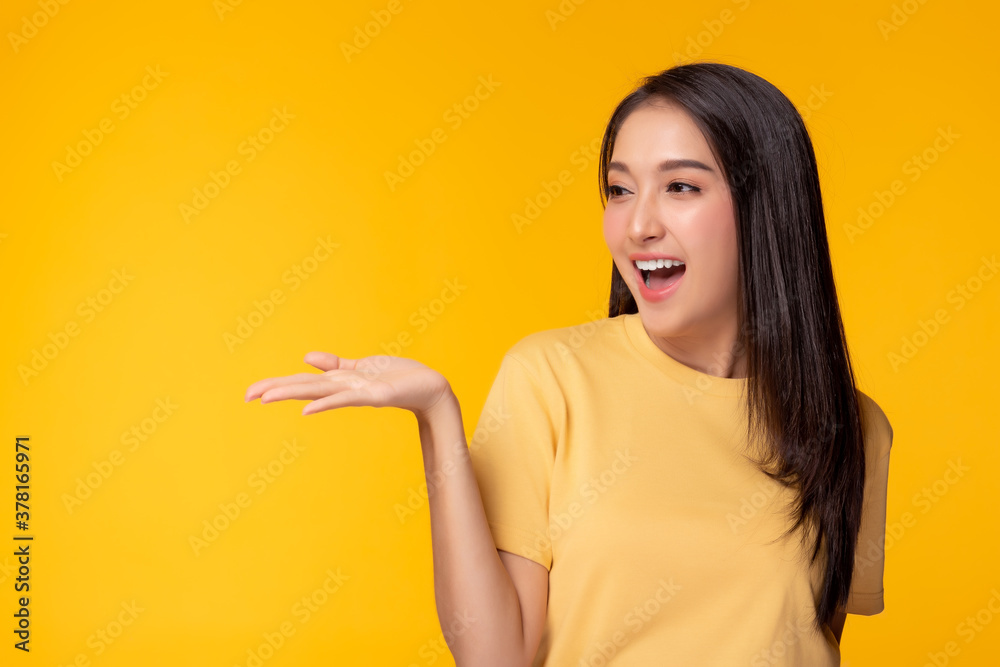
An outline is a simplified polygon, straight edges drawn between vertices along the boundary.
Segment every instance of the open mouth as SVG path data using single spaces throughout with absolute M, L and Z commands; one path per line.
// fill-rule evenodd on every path
M 656 291 L 661 290 L 677 282 L 687 269 L 685 263 L 680 260 L 658 259 L 656 260 L 637 260 L 633 262 L 637 269 L 645 286 L 651 290 Z

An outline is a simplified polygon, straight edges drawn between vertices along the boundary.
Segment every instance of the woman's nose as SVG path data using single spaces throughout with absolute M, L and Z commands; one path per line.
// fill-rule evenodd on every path
M 632 211 L 628 226 L 628 234 L 634 242 L 639 243 L 662 236 L 665 230 L 662 212 L 658 209 L 655 199 L 655 192 L 637 195 L 635 206 Z

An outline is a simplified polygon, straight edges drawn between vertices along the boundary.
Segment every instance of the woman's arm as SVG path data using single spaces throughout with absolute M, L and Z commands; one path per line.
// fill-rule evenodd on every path
M 459 666 L 530 666 L 540 642 L 547 600 L 547 571 L 542 565 L 514 555 L 506 556 L 510 573 L 501 560 L 487 522 L 464 431 L 459 404 L 446 378 L 415 360 L 383 355 L 352 360 L 328 353 L 310 352 L 303 360 L 325 372 L 321 374 L 301 373 L 257 381 L 246 390 L 245 401 L 260 399 L 261 403 L 283 400 L 309 400 L 302 415 L 351 406 L 394 407 L 410 410 L 417 418 L 427 484 L 431 523 L 436 606 L 444 636 Z
M 428 491 L 432 538 L 435 596 L 439 619 L 447 642 L 458 666 L 491 666 L 530 665 L 539 645 L 547 600 L 547 570 L 537 563 L 525 562 L 508 572 L 493 541 L 469 455 L 458 401 L 450 392 L 430 410 L 417 416 Z M 517 573 L 517 588 L 511 577 Z

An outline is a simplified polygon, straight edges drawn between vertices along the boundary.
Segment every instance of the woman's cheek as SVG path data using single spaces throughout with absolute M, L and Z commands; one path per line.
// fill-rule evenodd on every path
M 614 250 L 615 240 L 612 216 L 606 212 L 603 218 L 603 235 L 606 243 L 610 249 Z

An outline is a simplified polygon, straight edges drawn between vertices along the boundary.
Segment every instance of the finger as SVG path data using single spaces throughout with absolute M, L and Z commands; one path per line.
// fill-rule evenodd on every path
M 268 389 L 261 394 L 261 403 L 268 403 L 280 400 L 295 399 L 300 400 L 312 400 L 324 397 L 328 395 L 358 388 L 364 384 L 363 380 L 352 375 L 322 376 L 308 375 L 305 382 L 285 384 Z
M 308 415 L 327 410 L 351 406 L 357 407 L 366 406 L 372 406 L 371 396 L 367 394 L 359 388 L 351 388 L 329 395 L 316 399 L 305 406 L 302 411 L 301 415 Z
M 249 386 L 245 395 L 245 401 L 249 401 L 258 398 L 265 392 L 275 387 L 302 382 L 317 378 L 317 375 L 310 373 L 301 373 L 288 376 L 269 378 L 256 382 Z
M 345 358 L 331 353 L 316 351 L 311 351 L 304 356 L 304 362 L 325 371 L 342 369 L 351 370 L 356 367 L 357 360 Z

